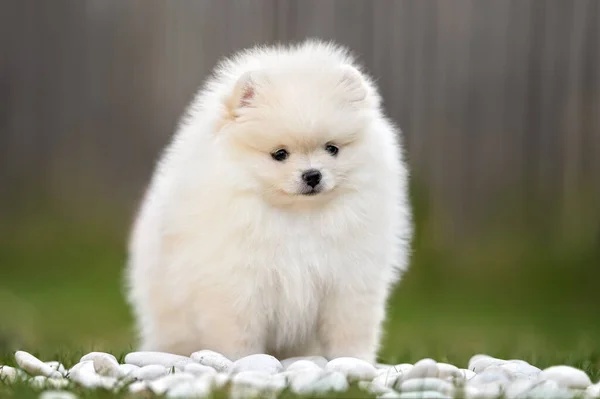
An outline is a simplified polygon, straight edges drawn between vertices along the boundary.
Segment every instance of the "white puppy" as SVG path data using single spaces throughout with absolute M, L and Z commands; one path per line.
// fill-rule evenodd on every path
M 279 357 L 320 354 L 328 358 L 349 356 L 375 362 L 389 289 L 407 266 L 412 226 L 407 194 L 407 174 L 398 133 L 380 109 L 380 97 L 372 81 L 362 73 L 346 50 L 335 45 L 311 40 L 292 47 L 253 48 L 221 63 L 194 101 L 159 163 L 136 220 L 131 237 L 128 270 L 129 300 L 133 307 L 141 337 L 141 349 L 186 354 L 203 349 L 215 350 L 233 359 L 256 353 L 269 353 Z

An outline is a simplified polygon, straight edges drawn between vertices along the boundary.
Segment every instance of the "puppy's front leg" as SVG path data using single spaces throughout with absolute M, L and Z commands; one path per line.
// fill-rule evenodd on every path
M 375 363 L 379 344 L 382 324 L 385 314 L 386 289 L 354 289 L 350 286 L 338 286 L 326 296 L 320 317 L 319 332 L 319 337 L 324 352 L 324 356 L 330 360 L 339 357 L 355 357 L 371 363 Z

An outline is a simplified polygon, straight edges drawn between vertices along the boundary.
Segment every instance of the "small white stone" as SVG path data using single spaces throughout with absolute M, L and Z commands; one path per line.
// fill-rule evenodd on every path
M 401 363 L 403 364 L 399 364 L 392 366 L 394 370 L 402 372 L 404 375 L 414 367 L 414 365 L 407 363 Z
M 445 363 L 437 363 L 438 371 L 438 378 L 453 380 L 464 379 L 464 374 L 455 366 L 451 364 Z
M 274 375 L 261 371 L 244 371 L 235 375 L 232 379 L 232 383 L 235 385 L 247 385 L 256 388 L 261 391 L 279 392 L 286 388 L 287 385 L 285 376 L 279 375 Z
M 403 372 L 392 370 L 385 370 L 385 372 L 380 374 L 373 379 L 373 383 L 386 387 L 390 387 L 394 386 L 397 382 L 402 380 Z
M 128 388 L 129 392 L 133 393 L 137 393 L 148 390 L 148 386 L 147 382 L 143 381 L 138 381 L 129 385 Z
M 387 386 L 383 385 L 379 383 L 374 380 L 374 381 L 371 382 L 367 381 L 359 381 L 358 384 L 359 388 L 372 394 L 377 395 L 381 395 L 385 394 L 389 392 L 394 392 L 394 390 Z
M 114 359 L 108 356 L 98 356 L 92 359 L 94 367 L 96 373 L 103 376 L 116 378 L 120 377 L 119 363 Z
M 185 365 L 185 366 L 183 371 L 194 375 L 197 376 L 203 375 L 208 373 L 211 374 L 216 374 L 217 372 L 214 368 L 197 363 L 192 363 Z
M 468 399 L 496 399 L 502 395 L 503 390 L 503 386 L 498 382 L 491 382 L 483 384 L 473 384 L 469 381 L 465 389 L 465 397 Z
M 1 382 L 5 382 L 12 383 L 16 381 L 17 377 L 17 369 L 14 368 L 9 366 L 0 366 L 0 380 Z
M 289 375 L 290 389 L 294 392 L 302 395 L 309 394 L 322 393 L 330 391 L 346 391 L 348 384 L 346 377 L 342 374 L 340 372 L 309 369 L 305 369 Z
M 132 352 L 126 355 L 124 362 L 128 364 L 132 364 L 141 367 L 152 365 L 161 365 L 168 368 L 174 368 L 183 369 L 185 365 L 193 362 L 192 358 L 163 352 L 145 351 L 140 351 L 138 352 Z
M 499 359 L 486 355 L 479 354 L 481 355 L 476 355 L 471 358 L 468 364 L 468 368 L 476 373 L 479 373 L 483 371 L 487 368 L 491 366 L 499 366 L 508 362 L 505 360 Z
M 306 356 L 302 357 L 295 357 L 284 359 L 286 360 L 281 361 L 283 367 L 287 370 L 291 365 L 300 361 L 309 361 L 317 365 L 322 368 L 325 368 L 328 362 L 324 357 L 320 356 Z
M 331 391 L 338 392 L 346 391 L 349 386 L 348 382 L 346 378 L 342 373 L 335 371 L 331 372 L 326 372 L 322 376 L 322 378 L 315 383 L 312 387 L 312 392 L 322 393 Z
M 514 381 L 508 385 L 505 389 L 504 394 L 507 399 L 516 399 L 525 398 L 527 393 L 537 384 L 537 382 L 529 379 L 522 378 Z
M 153 381 L 148 384 L 149 389 L 157 395 L 162 395 L 166 393 L 169 389 L 175 386 L 184 382 L 193 380 L 195 377 L 188 373 L 177 373 L 167 375 Z
M 230 371 L 235 374 L 244 371 L 263 371 L 271 374 L 275 374 L 283 371 L 283 367 L 279 361 L 275 357 L 264 354 L 254 354 L 239 359 L 235 361 Z
M 133 373 L 140 369 L 140 367 L 134 365 L 128 364 L 120 364 L 119 367 L 119 374 L 121 378 L 124 378 L 129 376 L 133 376 Z
M 231 378 L 231 376 L 227 373 L 218 373 L 211 376 L 212 378 L 212 383 L 214 387 L 218 389 L 223 387 L 228 383 L 230 382 Z
M 468 381 L 473 385 L 477 385 L 486 384 L 492 382 L 497 382 L 504 386 L 508 384 L 511 380 L 511 376 L 510 373 L 503 369 L 496 367 L 489 367 L 484 371 L 476 375 Z
M 170 370 L 165 367 L 165 366 L 157 364 L 149 365 L 141 367 L 134 371 L 132 374 L 133 377 L 139 380 L 148 381 L 157 379 L 165 376 L 169 374 Z
M 378 399 L 396 399 L 400 397 L 400 393 L 396 391 L 392 390 L 391 390 L 377 396 Z
M 373 380 L 377 375 L 377 369 L 372 364 L 360 359 L 348 357 L 341 357 L 329 361 L 326 366 L 326 370 L 340 372 L 351 380 Z
M 519 378 L 536 379 L 541 372 L 540 369 L 527 363 L 522 361 L 520 362 L 510 361 L 498 367 L 511 373 L 515 378 Z
M 31 386 L 36 389 L 48 389 L 46 388 L 59 389 L 66 388 L 69 384 L 69 380 L 62 378 L 50 378 L 43 376 L 36 376 L 29 380 Z
M 207 397 L 211 393 L 212 387 L 209 381 L 205 379 L 194 379 L 196 380 L 185 381 L 176 385 L 172 386 L 167 392 L 166 396 L 169 398 L 180 398 L 184 399 L 193 398 L 200 398 Z
M 69 379 L 87 388 L 99 388 L 111 389 L 118 383 L 116 378 L 101 376 L 95 372 L 94 365 L 92 360 L 87 360 L 77 364 L 70 369 L 68 373 Z
M 61 378 L 62 374 L 55 370 L 53 368 L 29 353 L 22 351 L 17 351 L 15 354 L 16 361 L 20 368 L 21 368 L 28 373 L 33 376 L 42 376 L 54 378 Z
M 413 367 L 409 370 L 406 373 L 403 377 L 404 380 L 407 380 L 415 378 L 436 378 L 439 372 L 436 361 L 432 359 L 426 358 L 415 363 Z
M 299 360 L 287 366 L 285 370 L 291 372 L 300 370 L 309 369 L 321 370 L 322 368 L 318 365 L 312 361 L 306 360 Z
M 398 396 L 394 396 L 395 398 L 402 399 L 451 399 L 451 396 L 449 396 L 437 391 L 413 391 L 409 392 L 401 392 Z
M 588 399 L 595 399 L 600 398 L 600 382 L 593 385 L 590 385 L 585 391 L 585 397 Z
M 460 369 L 464 377 L 464 379 L 468 381 L 469 380 L 473 378 L 476 374 L 476 373 L 471 370 L 467 369 Z
M 79 362 L 92 361 L 96 358 L 101 357 L 106 357 L 110 358 L 116 362 L 118 363 L 118 361 L 114 355 L 108 353 L 102 352 L 90 352 L 82 357 Z
M 65 376 L 67 371 L 63 364 L 57 361 L 48 361 L 44 363 L 46 364 L 52 368 L 53 370 L 58 371 L 61 375 Z
M 454 388 L 453 384 L 447 381 L 437 378 L 414 378 L 402 382 L 395 387 L 397 391 L 404 392 L 427 391 L 437 391 L 445 394 L 452 395 L 454 392 Z
M 557 381 L 551 380 L 545 380 L 536 385 L 530 390 L 527 393 L 522 399 L 545 399 L 549 398 L 554 399 L 570 399 L 575 396 L 574 392 L 570 391 L 564 387 L 560 385 Z
M 54 391 L 46 391 L 41 393 L 39 399 L 77 399 L 77 396 L 73 393 L 66 391 L 56 390 L 52 390 Z
M 191 359 L 203 365 L 208 366 L 213 368 L 219 372 L 227 372 L 232 367 L 233 363 L 232 361 L 220 353 L 209 350 L 200 350 L 202 351 L 195 352 L 191 354 Z
M 544 369 L 540 374 L 540 379 L 546 379 L 555 381 L 560 385 L 568 388 L 581 389 L 585 389 L 592 384 L 592 383 L 588 375 L 583 371 L 576 368 L 564 365 L 557 365 L 559 366 L 554 366 Z
M 393 367 L 393 365 L 381 363 L 376 363 L 375 366 L 378 369 L 387 369 Z

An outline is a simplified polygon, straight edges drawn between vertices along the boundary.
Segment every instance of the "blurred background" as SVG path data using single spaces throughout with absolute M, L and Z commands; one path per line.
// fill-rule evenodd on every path
M 407 362 L 426 357 L 461 363 L 477 352 L 510 358 L 517 357 L 542 365 L 556 361 L 600 366 L 600 2 L 595 0 L 175 0 L 4 0 L 0 2 L 0 354 L 19 348 L 40 353 L 55 353 L 64 349 L 126 351 L 135 344 L 130 313 L 123 296 L 123 271 L 128 231 L 158 154 L 170 138 L 184 107 L 220 58 L 253 44 L 296 41 L 309 37 L 332 39 L 351 48 L 378 82 L 388 114 L 402 128 L 412 174 L 411 191 L 417 226 L 411 267 L 391 298 L 381 361 Z

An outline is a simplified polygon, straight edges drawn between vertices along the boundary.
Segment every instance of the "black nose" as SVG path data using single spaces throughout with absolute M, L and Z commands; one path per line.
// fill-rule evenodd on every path
M 322 176 L 321 172 L 315 169 L 311 169 L 306 171 L 302 174 L 302 178 L 306 183 L 307 185 L 313 188 L 319 184 L 321 180 Z

